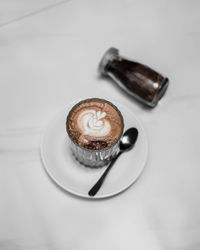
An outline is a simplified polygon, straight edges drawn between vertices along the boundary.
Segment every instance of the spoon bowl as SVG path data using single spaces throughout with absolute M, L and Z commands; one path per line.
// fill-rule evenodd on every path
M 120 142 L 120 152 L 122 152 L 127 151 L 132 149 L 137 139 L 138 135 L 138 130 L 135 128 L 129 128 L 124 134 Z

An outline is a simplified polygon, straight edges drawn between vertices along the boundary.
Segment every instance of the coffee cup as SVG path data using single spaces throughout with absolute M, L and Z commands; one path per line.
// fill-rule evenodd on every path
M 119 151 L 119 146 L 120 140 L 122 136 L 124 127 L 124 122 L 122 114 L 116 106 L 110 102 L 104 99 L 96 98 L 90 98 L 81 101 L 74 105 L 68 114 L 66 122 L 66 129 L 68 137 L 69 138 L 72 151 L 75 157 L 78 161 L 86 166 L 93 167 L 101 167 L 107 164 L 116 156 Z

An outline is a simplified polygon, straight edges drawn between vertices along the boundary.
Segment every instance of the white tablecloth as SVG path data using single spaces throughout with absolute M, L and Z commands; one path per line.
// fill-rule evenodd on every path
M 0 250 L 49 250 L 90 250 L 163 250 L 167 249 L 200 250 L 200 198 L 199 194 L 200 182 L 200 80 L 199 76 L 200 58 L 200 1 L 120 0 L 83 0 L 64 1 L 48 0 L 11 0 L 7 1 L 3 0 L 0 4 L 0 165 Z M 125 192 L 113 198 L 99 201 L 80 199 L 63 191 L 53 184 L 44 170 L 40 157 L 40 137 L 50 118 L 60 109 L 72 101 L 87 97 L 98 97 L 111 98 L 126 105 L 140 118 L 146 130 L 149 142 L 149 155 L 145 170 L 137 183 Z M 146 109 L 123 93 L 110 81 L 98 77 L 97 66 L 102 55 L 111 46 L 117 47 L 122 55 L 148 65 L 169 77 L 170 84 L 166 94 L 155 109 Z

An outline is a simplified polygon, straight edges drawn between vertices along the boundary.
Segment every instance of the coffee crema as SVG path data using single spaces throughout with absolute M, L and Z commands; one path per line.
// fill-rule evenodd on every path
M 82 101 L 73 107 L 69 114 L 67 118 L 67 125 L 66 123 L 68 133 L 72 140 L 82 147 L 89 149 L 96 150 L 102 149 L 110 146 L 114 144 L 118 140 L 121 135 L 123 128 L 123 120 L 121 115 L 117 108 L 109 102 L 105 100 L 101 99 L 94 98 Z

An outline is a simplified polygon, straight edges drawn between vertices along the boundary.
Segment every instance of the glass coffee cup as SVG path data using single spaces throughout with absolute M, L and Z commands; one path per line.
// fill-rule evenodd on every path
M 118 154 L 119 150 L 119 143 L 123 133 L 124 126 L 124 122 L 123 117 L 121 113 L 115 105 L 108 101 L 104 99 L 96 98 L 90 98 L 81 101 L 74 105 L 70 111 L 67 117 L 66 124 L 66 130 L 69 138 L 72 151 L 75 157 L 78 161 L 86 166 L 93 167 L 101 167 L 106 165 Z

